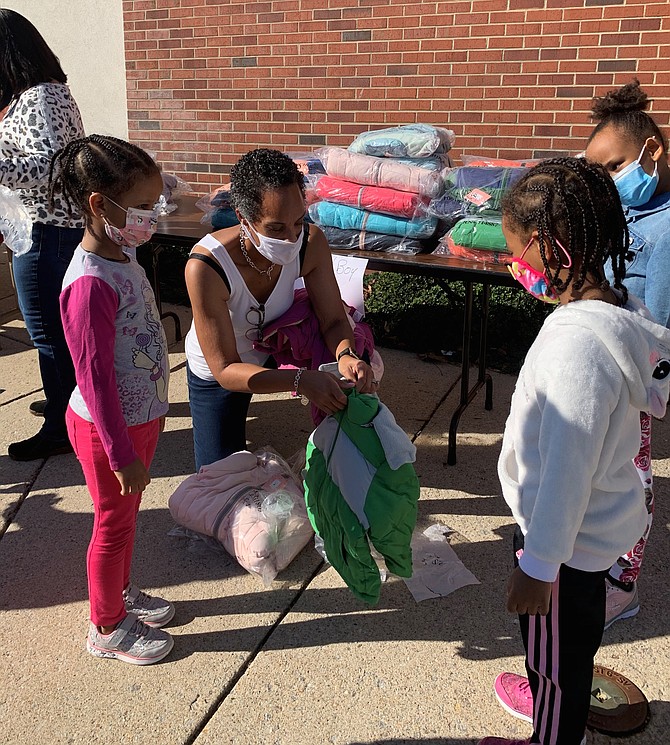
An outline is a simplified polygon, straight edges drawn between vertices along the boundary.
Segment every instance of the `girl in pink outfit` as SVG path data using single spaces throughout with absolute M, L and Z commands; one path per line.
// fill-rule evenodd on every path
M 76 249 L 64 279 L 60 302 L 66 340 L 75 365 L 76 385 L 65 416 L 70 440 L 81 465 L 94 505 L 94 528 L 87 556 L 90 609 L 90 624 L 86 649 L 95 656 L 144 665 L 158 661 L 169 653 L 174 643 L 170 635 L 158 629 L 174 616 L 174 607 L 165 600 L 147 595 L 129 582 L 137 515 L 142 493 L 150 482 L 149 469 L 168 407 L 167 392 L 169 370 L 166 340 L 148 278 L 133 256 L 137 246 L 149 240 L 155 228 L 162 181 L 158 166 L 144 150 L 116 138 L 93 135 L 70 143 L 56 155 L 51 171 L 50 190 L 83 216 L 86 226 L 82 242 Z

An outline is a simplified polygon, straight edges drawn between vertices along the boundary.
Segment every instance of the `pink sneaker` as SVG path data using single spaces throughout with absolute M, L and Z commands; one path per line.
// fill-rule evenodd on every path
M 616 621 L 630 618 L 636 615 L 640 611 L 637 583 L 633 583 L 632 589 L 627 591 L 614 584 L 606 579 L 606 619 L 604 629 L 608 629 Z
M 480 741 L 479 745 L 530 745 L 530 739 L 522 739 L 524 740 L 506 738 L 500 737 L 490 736 L 486 737 Z
M 510 714 L 515 717 L 532 724 L 533 708 L 533 702 L 532 695 L 527 678 L 516 674 L 508 673 L 501 673 L 496 679 L 494 683 L 494 692 L 501 706 Z

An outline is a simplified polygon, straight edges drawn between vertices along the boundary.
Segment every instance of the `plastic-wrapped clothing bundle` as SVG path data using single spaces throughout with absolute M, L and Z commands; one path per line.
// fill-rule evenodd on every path
M 319 158 L 312 152 L 287 152 L 286 155 L 291 158 L 305 177 L 312 175 L 324 174 L 325 170 Z
M 215 538 L 249 572 L 261 576 L 267 586 L 278 572 L 285 568 L 311 539 L 313 532 L 306 512 L 302 488 L 295 479 L 285 461 L 276 454 L 266 450 L 256 452 L 240 451 L 214 463 L 202 467 L 199 472 L 186 478 L 169 498 L 169 507 L 172 517 L 178 524 L 198 533 Z
M 433 199 L 438 197 L 444 192 L 444 181 L 440 173 L 423 168 L 407 165 L 390 158 L 381 158 L 354 153 L 341 148 L 326 147 L 317 151 L 317 155 L 322 161 L 328 175 L 363 185 L 379 186 L 419 194 Z
M 318 178 L 315 184 L 315 192 L 320 199 L 346 205 L 373 212 L 408 218 L 412 217 L 423 209 L 424 213 L 429 200 L 417 194 L 381 187 L 362 185 L 325 175 Z
M 373 156 L 395 158 L 419 158 L 428 157 L 435 154 L 448 152 L 453 145 L 455 138 L 454 132 L 443 128 L 420 123 L 369 131 L 361 134 L 352 142 L 348 149 L 352 152 Z
M 502 197 L 506 191 L 528 171 L 524 168 L 480 167 L 464 166 L 444 171 L 445 189 L 443 196 L 432 201 L 428 209 L 428 213 L 445 219 L 477 214 L 486 215 L 500 215 Z
M 420 486 L 413 464 L 417 450 L 376 395 L 357 393 L 355 389 L 349 389 L 347 407 L 324 420 L 310 436 L 304 473 L 305 497 L 308 513 L 314 529 L 323 540 L 327 558 L 355 595 L 366 603 L 375 604 L 379 598 L 381 581 L 378 567 L 371 553 L 370 544 L 382 555 L 389 571 L 398 576 L 409 577 L 412 573 L 411 536 L 416 523 Z
M 514 159 L 492 158 L 485 156 L 462 154 L 461 159 L 465 166 L 480 167 L 504 167 L 508 168 L 525 167 L 531 167 L 542 161 L 539 159 Z
M 372 251 L 416 255 L 426 249 L 419 240 L 405 237 L 401 238 L 385 234 L 376 233 L 366 230 L 344 229 L 323 225 L 321 227 L 331 248 L 342 249 Z
M 17 257 L 29 251 L 32 245 L 32 234 L 33 222 L 27 210 L 16 192 L 11 190 L 4 186 L 0 186 L 0 242 L 3 241 Z
M 502 220 L 498 218 L 469 217 L 458 222 L 441 240 L 437 248 L 433 253 L 439 255 L 451 255 L 476 261 L 501 264 L 509 263 L 513 257 L 507 250 L 505 238 L 502 229 Z
M 448 154 L 444 153 L 424 158 L 400 158 L 394 159 L 395 162 L 415 167 L 419 167 L 428 170 L 438 172 L 454 166 Z
M 416 217 L 410 220 L 403 218 L 386 215 L 378 214 L 331 202 L 322 201 L 309 206 L 309 214 L 317 225 L 327 225 L 344 229 L 369 230 L 373 232 L 411 238 L 424 239 L 430 238 L 434 233 L 437 226 L 436 218 L 429 216 Z

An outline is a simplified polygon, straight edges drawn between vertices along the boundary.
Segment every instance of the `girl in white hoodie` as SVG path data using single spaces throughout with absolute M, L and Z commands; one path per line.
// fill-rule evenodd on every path
M 605 618 L 605 575 L 617 557 L 635 544 L 646 522 L 644 491 L 632 461 L 639 446 L 641 410 L 663 416 L 670 380 L 670 332 L 653 322 L 649 313 L 623 286 L 624 260 L 628 245 L 628 230 L 615 184 L 601 166 L 580 159 L 549 160 L 530 170 L 509 192 L 503 204 L 503 230 L 514 258 L 510 271 L 533 296 L 559 305 L 545 322 L 525 360 L 513 396 L 498 466 L 503 494 L 518 525 L 515 540 L 515 568 L 508 582 L 507 609 L 519 614 L 528 678 L 504 673 L 496 679 L 495 693 L 508 711 L 533 722 L 533 734 L 527 741 L 487 736 L 479 745 L 580 745 L 584 742 L 594 658 L 601 642 Z M 613 286 L 605 279 L 605 263 L 612 264 Z

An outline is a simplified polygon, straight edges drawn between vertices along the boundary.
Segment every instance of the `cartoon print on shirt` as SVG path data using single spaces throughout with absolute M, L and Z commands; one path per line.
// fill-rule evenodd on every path
M 156 320 L 152 291 L 148 283 L 142 282 L 142 292 L 144 300 L 146 328 L 150 332 L 137 334 L 135 340 L 138 346 L 132 349 L 134 367 L 150 370 L 150 380 L 156 384 L 156 393 L 158 400 L 162 403 L 167 400 L 167 378 L 163 356 L 163 347 L 165 342 L 162 324 Z M 150 351 L 153 345 L 155 352 Z

